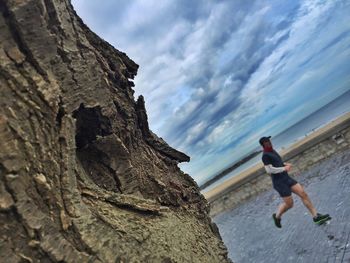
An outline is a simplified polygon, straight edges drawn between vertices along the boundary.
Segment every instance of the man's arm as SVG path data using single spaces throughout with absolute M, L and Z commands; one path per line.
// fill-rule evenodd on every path
M 273 166 L 269 156 L 265 155 L 263 155 L 262 160 L 264 164 L 264 167 L 267 173 L 270 174 L 275 174 L 279 173 L 284 172 L 284 171 L 289 172 L 291 168 L 291 165 L 289 164 L 284 165 L 286 166 L 280 167 L 275 167 Z
M 270 164 L 266 165 L 264 167 L 267 173 L 270 174 L 275 174 L 280 173 L 286 171 L 286 168 L 284 167 L 274 167 Z

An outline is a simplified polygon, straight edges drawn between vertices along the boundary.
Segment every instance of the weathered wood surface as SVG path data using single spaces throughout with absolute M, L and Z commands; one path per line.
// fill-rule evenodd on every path
M 228 262 L 227 251 L 215 226 L 208 215 L 208 205 L 192 178 L 178 169 L 178 162 L 189 161 L 189 156 L 172 148 L 149 129 L 144 101 L 142 95 L 135 101 L 132 81 L 139 66 L 123 53 L 117 50 L 88 29 L 74 11 L 68 0 L 0 0 L 0 261 L 8 263 L 21 262 Z

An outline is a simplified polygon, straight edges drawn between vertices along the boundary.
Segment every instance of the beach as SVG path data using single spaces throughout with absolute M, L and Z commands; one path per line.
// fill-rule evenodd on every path
M 296 142 L 286 149 L 282 150 L 280 153 L 284 161 L 294 161 L 295 165 L 294 170 L 297 172 L 302 172 L 306 163 L 311 164 L 315 164 L 325 158 L 329 157 L 328 153 L 333 154 L 339 151 L 342 151 L 348 147 L 348 138 L 350 123 L 350 112 L 347 112 L 329 123 Z M 224 198 L 227 203 L 229 193 L 262 175 L 265 173 L 262 163 L 259 163 L 230 178 L 217 186 L 207 191 L 202 191 L 205 198 L 210 202 L 212 207 L 215 205 L 214 202 L 219 203 L 220 199 Z M 256 194 L 260 191 L 255 189 L 250 196 Z M 264 179 L 268 178 L 270 181 L 270 179 L 267 175 Z M 246 193 L 246 197 L 245 199 L 250 195 Z M 226 208 L 231 205 L 226 204 Z M 262 191 L 268 188 L 264 187 Z M 300 158 L 302 154 L 304 158 Z M 218 211 L 223 209 L 217 209 Z

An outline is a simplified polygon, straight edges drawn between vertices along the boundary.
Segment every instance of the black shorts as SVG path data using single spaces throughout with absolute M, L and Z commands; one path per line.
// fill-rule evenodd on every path
M 281 197 L 286 197 L 291 196 L 292 190 L 291 192 L 291 187 L 296 184 L 299 183 L 288 175 L 277 179 L 278 180 L 273 180 L 273 188 L 279 193 Z

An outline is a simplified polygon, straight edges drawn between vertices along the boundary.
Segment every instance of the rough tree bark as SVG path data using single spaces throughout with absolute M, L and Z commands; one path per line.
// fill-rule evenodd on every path
M 74 11 L 68 0 L 0 0 L 0 92 L 0 261 L 9 262 L 229 262 L 226 249 L 217 229 L 208 216 L 208 204 L 189 175 L 183 173 L 177 166 L 178 162 L 189 161 L 189 157 L 171 147 L 149 130 L 143 96 L 134 101 L 132 80 L 139 67 L 123 53 L 115 49 L 88 29 Z

